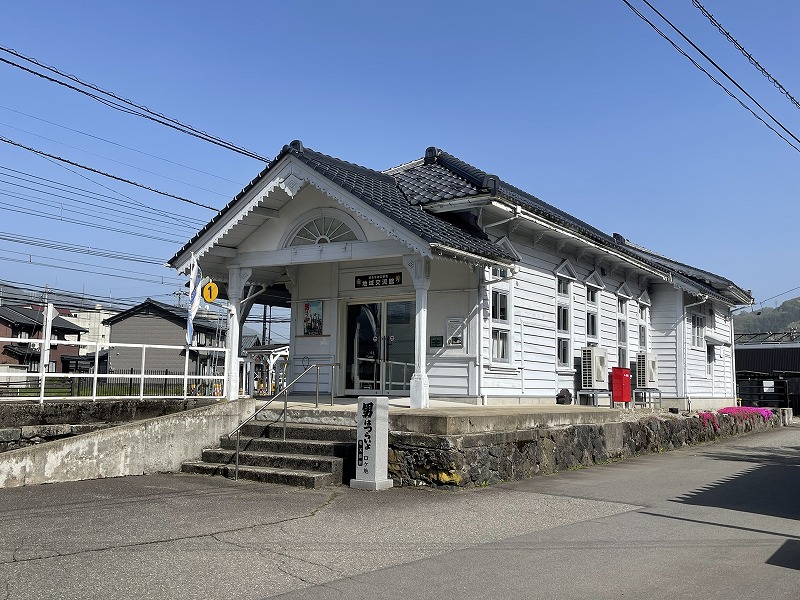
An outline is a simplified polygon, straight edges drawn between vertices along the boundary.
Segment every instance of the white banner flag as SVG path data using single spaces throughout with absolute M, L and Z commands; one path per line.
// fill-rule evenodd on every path
M 193 320 L 200 306 L 201 294 L 201 285 L 200 285 L 202 274 L 194 254 L 192 254 L 192 260 L 190 273 L 189 292 L 189 301 L 187 319 L 187 326 L 186 339 L 187 345 L 191 346 L 193 341 Z

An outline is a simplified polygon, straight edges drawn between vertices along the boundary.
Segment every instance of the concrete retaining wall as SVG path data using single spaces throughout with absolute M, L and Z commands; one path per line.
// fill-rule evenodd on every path
M 241 417 L 253 413 L 255 406 L 253 399 L 247 398 L 236 401 L 215 403 L 209 406 L 127 424 L 31 447 L 0 453 L 0 488 L 161 472 L 177 472 L 184 460 L 199 457 L 203 448 L 218 445 L 220 437 L 236 427 Z
M 707 413 L 714 416 L 649 416 L 636 421 L 609 422 L 598 424 L 579 424 L 557 427 L 445 435 L 391 430 L 389 440 L 389 475 L 397 485 L 470 487 L 528 478 L 538 474 L 548 474 L 648 453 L 665 451 L 687 445 L 698 444 L 745 433 L 767 430 L 781 425 L 781 416 L 775 413 L 768 421 L 757 415 L 741 416 Z

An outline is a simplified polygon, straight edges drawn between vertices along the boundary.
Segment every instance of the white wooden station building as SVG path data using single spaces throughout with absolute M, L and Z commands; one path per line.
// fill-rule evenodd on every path
M 236 360 L 242 323 L 255 302 L 291 307 L 289 381 L 309 364 L 338 365 L 338 370 L 323 370 L 322 393 L 339 396 L 382 395 L 410 397 L 412 407 L 426 408 L 431 397 L 477 404 L 552 403 L 562 389 L 576 397 L 580 390 L 608 387 L 606 372 L 614 367 L 632 368 L 632 388 L 659 390 L 665 406 L 711 408 L 733 404 L 735 397 L 732 309 L 752 303 L 751 294 L 724 277 L 668 259 L 615 234 L 609 235 L 543 201 L 437 148 L 428 148 L 422 158 L 385 171 L 376 171 L 313 151 L 294 141 L 170 260 L 170 266 L 187 273 L 194 255 L 205 275 L 213 277 L 229 301 L 229 356 Z M 227 397 L 235 398 L 239 392 L 238 368 L 230 364 Z

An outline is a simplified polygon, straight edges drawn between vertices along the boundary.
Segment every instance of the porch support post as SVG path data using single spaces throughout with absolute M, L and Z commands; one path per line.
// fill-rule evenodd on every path
M 227 351 L 226 362 L 226 398 L 230 400 L 236 400 L 239 396 L 240 378 L 239 359 L 241 336 L 240 316 L 242 312 L 241 304 L 243 289 L 252 271 L 248 269 L 244 269 L 235 264 L 228 267 L 228 314 L 226 344 Z
M 420 255 L 405 255 L 403 259 L 403 264 L 412 276 L 416 294 L 415 343 L 415 370 L 410 383 L 411 396 L 410 401 L 411 408 L 429 408 L 429 383 L 427 375 L 427 308 L 428 292 L 430 285 L 430 260 Z

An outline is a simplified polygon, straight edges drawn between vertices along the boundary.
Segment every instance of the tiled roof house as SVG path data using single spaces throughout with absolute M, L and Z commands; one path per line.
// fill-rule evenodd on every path
M 647 360 L 653 369 L 643 372 L 640 388 L 656 388 L 667 404 L 700 406 L 730 403 L 734 395 L 731 308 L 752 303 L 750 293 L 724 277 L 664 257 L 617 234 L 609 234 L 437 148 L 429 147 L 421 158 L 385 171 L 373 170 L 316 152 L 296 141 L 284 147 L 280 154 L 170 260 L 171 266 L 185 273 L 196 256 L 205 275 L 213 276 L 230 302 L 230 334 L 235 340 L 253 302 L 292 307 L 290 363 L 295 373 L 309 362 L 339 364 L 338 376 L 330 384 L 338 395 L 373 393 L 411 396 L 412 406 L 426 407 L 430 397 L 482 403 L 553 403 L 560 389 L 573 394 L 605 384 L 597 378 L 605 367 L 637 368 Z M 235 395 L 239 382 L 229 381 L 229 394 Z

